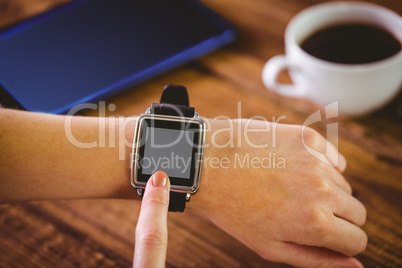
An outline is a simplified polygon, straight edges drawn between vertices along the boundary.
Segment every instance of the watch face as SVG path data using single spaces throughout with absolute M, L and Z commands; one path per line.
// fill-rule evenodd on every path
M 196 179 L 200 170 L 202 158 L 199 157 L 203 151 L 201 147 L 204 127 L 202 121 L 195 120 L 191 118 L 186 119 L 164 116 L 148 116 L 148 118 L 140 118 L 141 122 L 137 125 L 137 138 L 135 162 L 136 175 L 135 178 L 138 183 L 146 183 L 150 176 L 157 171 L 164 171 L 169 177 L 172 186 L 193 187 L 198 182 Z

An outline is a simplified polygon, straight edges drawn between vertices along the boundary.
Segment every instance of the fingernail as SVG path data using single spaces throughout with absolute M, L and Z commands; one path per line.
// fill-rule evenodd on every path
M 167 183 L 167 179 L 164 173 L 161 172 L 157 172 L 152 176 L 153 184 L 156 187 L 165 187 Z

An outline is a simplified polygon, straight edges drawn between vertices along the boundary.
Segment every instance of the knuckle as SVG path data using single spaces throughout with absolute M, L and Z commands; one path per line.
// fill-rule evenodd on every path
M 355 213 L 357 214 L 356 219 L 356 223 L 358 226 L 362 226 L 366 223 L 367 215 L 367 210 L 363 204 L 359 202 L 360 203 L 360 207 L 357 209 L 356 209 Z
M 303 131 L 302 135 L 303 135 L 304 142 L 305 142 L 308 144 L 314 144 L 318 143 L 321 139 L 321 135 L 315 130 L 309 127 L 307 127 L 302 130 Z
M 315 174 L 311 182 L 312 191 L 316 194 L 313 195 L 314 198 L 319 199 L 314 201 L 317 201 L 330 200 L 335 198 L 337 193 L 334 184 L 329 180 L 323 178 L 319 171 L 312 173 Z
M 148 228 L 147 230 L 139 229 L 136 230 L 136 242 L 139 243 L 144 246 L 153 248 L 162 247 L 167 245 L 167 234 L 163 231 L 159 229 L 153 228 Z
M 349 250 L 345 255 L 349 256 L 353 256 L 357 255 L 361 253 L 366 249 L 368 241 L 368 238 L 366 234 L 362 230 L 362 235 L 355 241 L 354 242 L 352 246 Z
M 320 194 L 321 195 L 327 198 L 333 199 L 335 197 L 336 193 L 334 185 L 329 182 L 328 180 L 324 180 L 322 179 L 318 185 L 317 188 L 317 190 Z
M 350 195 L 352 195 L 353 191 L 352 187 L 348 181 L 347 182 L 345 178 L 344 180 L 345 184 L 344 183 L 346 190 L 346 192 Z
M 144 197 L 142 202 L 146 205 L 144 206 L 157 206 L 168 207 L 169 204 L 167 198 L 163 198 L 160 196 L 154 196 L 149 195 Z
M 329 166 L 325 163 L 319 159 L 311 155 L 308 156 L 309 163 L 308 168 L 310 172 L 310 175 L 315 182 L 316 182 L 315 186 L 320 185 L 321 185 L 322 181 L 324 181 L 324 178 L 327 178 L 328 174 L 328 170 Z
M 322 159 L 314 158 L 313 162 L 312 164 L 317 173 L 321 175 L 322 177 L 322 174 L 327 173 L 327 170 L 331 167 L 326 163 L 321 160 Z
M 358 248 L 358 250 L 356 254 L 358 254 L 362 252 L 366 249 L 368 242 L 368 238 L 367 234 L 363 232 L 362 238 L 360 240 L 358 244 L 357 250 Z
M 324 237 L 326 234 L 329 227 L 331 223 L 328 218 L 322 210 L 318 208 L 314 208 L 310 213 L 309 217 L 309 221 L 307 226 L 309 226 L 309 233 L 315 237 Z

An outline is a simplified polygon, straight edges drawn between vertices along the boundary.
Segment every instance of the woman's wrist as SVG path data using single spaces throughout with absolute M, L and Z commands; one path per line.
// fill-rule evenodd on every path
M 236 150 L 237 145 L 235 145 L 239 133 L 238 128 L 241 128 L 241 120 L 224 120 L 204 119 L 208 126 L 206 131 L 205 142 L 204 156 L 199 190 L 191 198 L 188 207 L 205 213 L 217 206 L 215 198 L 219 194 L 222 187 L 226 187 L 223 176 L 235 175 L 235 171 L 233 168 L 233 156 Z

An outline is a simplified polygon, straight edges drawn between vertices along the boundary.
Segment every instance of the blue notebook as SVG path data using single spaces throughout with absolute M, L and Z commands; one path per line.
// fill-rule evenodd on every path
M 52 113 L 65 113 L 77 104 L 97 101 L 142 82 L 179 65 L 201 56 L 233 41 L 236 35 L 235 27 L 227 21 L 197 0 L 76 0 L 6 29 L 0 30 L 0 103 L 11 103 L 27 110 Z

